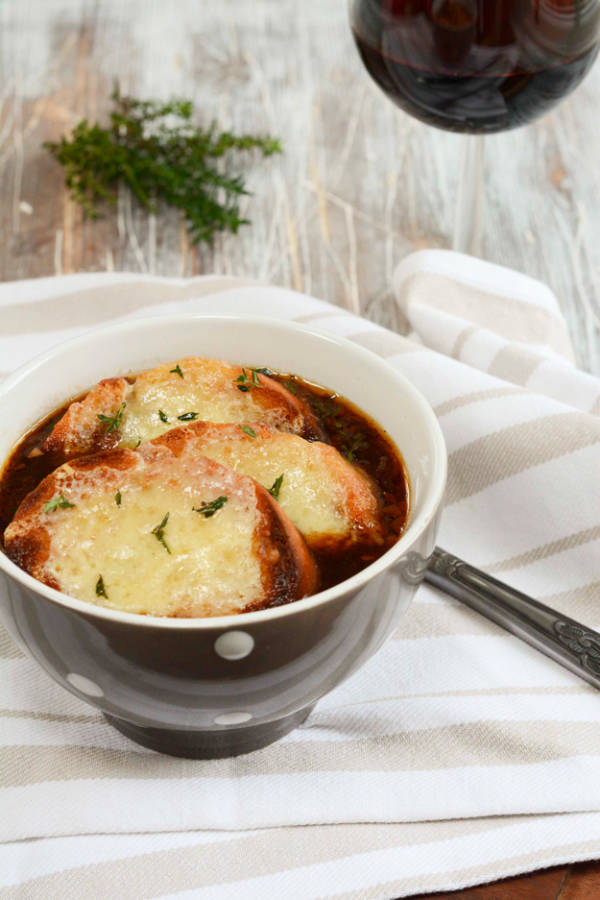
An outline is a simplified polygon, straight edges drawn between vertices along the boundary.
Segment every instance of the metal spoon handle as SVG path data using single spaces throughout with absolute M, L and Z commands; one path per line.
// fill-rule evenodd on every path
M 595 687 L 600 689 L 600 633 L 593 630 L 499 581 L 440 548 L 435 548 L 425 573 L 425 580 L 456 598 L 562 665 Z

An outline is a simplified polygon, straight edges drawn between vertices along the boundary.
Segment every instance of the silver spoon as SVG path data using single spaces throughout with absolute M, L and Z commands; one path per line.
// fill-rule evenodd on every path
M 526 642 L 594 686 L 600 689 L 600 633 L 593 630 L 499 581 L 440 548 L 435 548 L 425 571 L 425 580 L 463 602 L 468 606 Z

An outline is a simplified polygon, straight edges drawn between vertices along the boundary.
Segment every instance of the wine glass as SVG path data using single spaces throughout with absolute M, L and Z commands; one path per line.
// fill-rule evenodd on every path
M 582 82 L 598 54 L 600 37 L 600 0 L 349 0 L 351 28 L 360 56 L 371 77 L 398 106 L 421 121 L 440 128 L 480 136 L 468 140 L 464 159 L 454 239 L 455 249 L 476 253 L 480 237 L 483 190 L 483 135 L 521 126 L 544 114 Z

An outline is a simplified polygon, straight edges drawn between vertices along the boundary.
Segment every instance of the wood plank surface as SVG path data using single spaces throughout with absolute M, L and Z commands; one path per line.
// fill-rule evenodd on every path
M 428 128 L 397 110 L 368 79 L 352 44 L 343 0 L 298 3 L 293 0 L 194 0 L 6 0 L 0 6 L 0 273 L 2 280 L 84 270 L 121 269 L 181 275 L 212 271 L 261 279 L 303 290 L 361 312 L 382 324 L 399 327 L 389 288 L 393 267 L 406 253 L 421 247 L 451 247 L 463 137 Z M 177 214 L 154 216 L 138 212 L 123 197 L 116 214 L 103 223 L 84 223 L 61 183 L 60 169 L 40 146 L 44 140 L 57 138 L 82 117 L 103 117 L 115 78 L 123 91 L 146 97 L 190 96 L 205 120 L 241 130 L 269 131 L 283 138 L 285 156 L 255 165 L 248 180 L 256 195 L 247 201 L 253 224 L 238 237 L 221 237 L 212 249 L 191 249 Z M 600 67 L 596 67 L 578 91 L 536 125 L 488 138 L 486 172 L 487 207 L 482 256 L 547 281 L 560 298 L 582 366 L 600 373 L 600 240 L 600 118 L 597 114 Z
M 425 127 L 397 110 L 370 82 L 352 45 L 343 0 L 298 3 L 294 0 L 101 0 L 5 0 L 0 6 L 0 279 L 7 280 L 80 271 L 123 270 L 182 276 L 209 271 L 255 278 L 306 291 L 402 331 L 392 300 L 389 281 L 396 262 L 415 249 L 451 246 L 463 138 Z M 237 237 L 221 236 L 212 248 L 192 248 L 177 213 L 154 216 L 139 211 L 122 195 L 115 213 L 99 223 L 86 222 L 64 187 L 61 171 L 41 145 L 64 134 L 82 117 L 103 119 L 115 79 L 123 92 L 156 99 L 179 95 L 194 99 L 202 120 L 240 131 L 267 132 L 282 137 L 284 156 L 256 163 L 249 173 L 247 213 L 254 223 Z M 600 374 L 600 167 L 598 163 L 600 70 L 598 65 L 578 91 L 544 119 L 526 128 L 486 140 L 486 212 L 482 257 L 545 280 L 559 297 L 582 366 Z M 600 897 L 600 864 L 579 864 L 435 897 L 468 900 L 593 900 Z

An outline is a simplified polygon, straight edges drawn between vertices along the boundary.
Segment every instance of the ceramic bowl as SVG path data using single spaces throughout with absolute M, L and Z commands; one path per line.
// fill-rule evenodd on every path
M 401 450 L 409 474 L 412 498 L 408 527 L 398 543 L 363 571 L 334 587 L 283 607 L 232 616 L 202 619 L 171 619 L 138 615 L 101 608 L 67 596 L 34 580 L 0 552 L 0 609 L 4 623 L 19 645 L 67 690 L 101 710 L 115 727 L 140 744 L 174 755 L 202 758 L 237 755 L 268 745 L 301 723 L 317 701 L 371 657 L 397 626 L 422 574 L 422 564 L 433 549 L 446 477 L 446 451 L 439 425 L 427 402 L 410 383 L 377 356 L 348 341 L 277 320 L 246 317 L 165 316 L 122 321 L 69 341 L 27 364 L 5 382 L 0 392 L 0 460 L 4 460 L 25 432 L 59 406 L 104 377 L 130 373 L 190 354 L 296 373 L 342 394 L 377 421 Z

